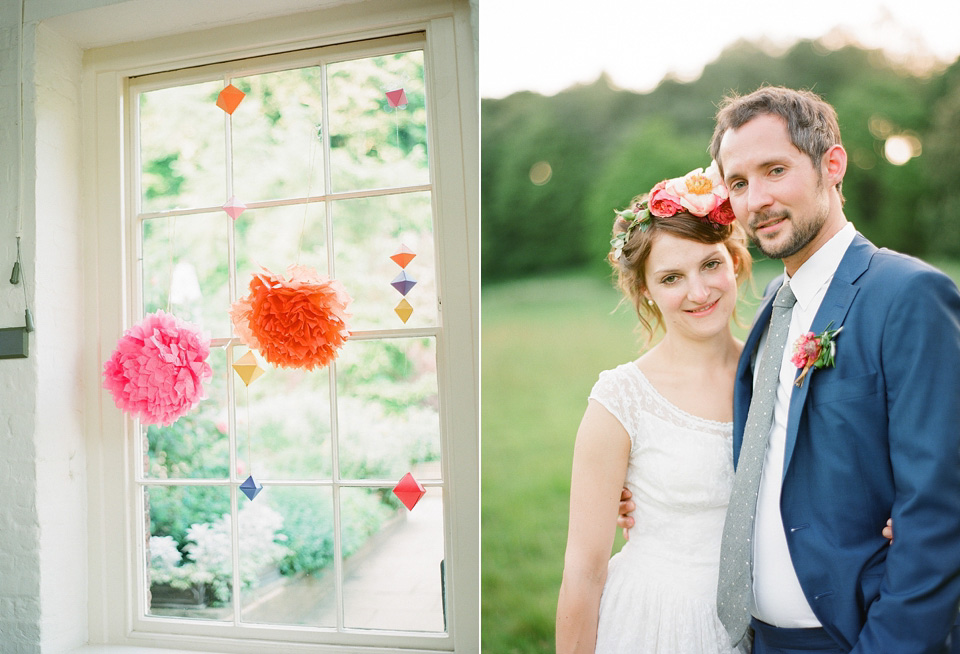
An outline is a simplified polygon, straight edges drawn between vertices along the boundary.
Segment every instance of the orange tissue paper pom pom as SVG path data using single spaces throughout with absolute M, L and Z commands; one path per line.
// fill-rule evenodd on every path
M 237 336 L 248 346 L 259 351 L 267 362 L 282 367 L 313 369 L 327 365 L 336 358 L 339 349 L 349 337 L 347 306 L 352 300 L 340 282 L 319 275 L 314 269 L 303 266 L 290 266 L 285 277 L 265 270 L 251 279 L 249 295 L 233 304 L 230 313 Z

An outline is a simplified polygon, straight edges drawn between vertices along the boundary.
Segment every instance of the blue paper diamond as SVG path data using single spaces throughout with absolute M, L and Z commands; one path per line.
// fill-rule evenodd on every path
M 239 485 L 240 490 L 252 501 L 259 494 L 263 487 L 260 483 L 255 480 L 252 475 Z
M 417 281 L 408 274 L 406 270 L 402 270 L 391 283 L 394 288 L 404 296 L 416 285 Z

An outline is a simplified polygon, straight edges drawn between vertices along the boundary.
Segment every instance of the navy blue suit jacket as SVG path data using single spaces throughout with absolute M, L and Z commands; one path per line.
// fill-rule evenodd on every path
M 950 278 L 916 259 L 877 247 L 858 234 L 843 258 L 812 325 L 813 333 L 840 326 L 834 367 L 811 370 L 802 386 L 793 390 L 788 419 L 781 510 L 789 550 L 805 596 L 824 627 L 842 646 L 856 653 L 916 654 L 947 652 L 943 645 L 960 603 L 960 294 Z M 735 393 L 734 462 L 738 460 L 752 389 L 752 359 L 771 312 L 772 292 L 763 301 L 739 363 Z M 892 515 L 896 534 L 891 546 L 881 535 L 881 528 Z

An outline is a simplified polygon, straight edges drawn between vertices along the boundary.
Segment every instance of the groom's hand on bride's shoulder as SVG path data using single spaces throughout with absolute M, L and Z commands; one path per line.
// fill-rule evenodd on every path
M 629 540 L 629 529 L 633 527 L 635 523 L 634 518 L 630 515 L 636 508 L 635 503 L 631 500 L 632 494 L 627 488 L 623 488 L 621 494 L 619 506 L 619 514 L 617 520 L 617 524 L 623 531 L 624 540 Z

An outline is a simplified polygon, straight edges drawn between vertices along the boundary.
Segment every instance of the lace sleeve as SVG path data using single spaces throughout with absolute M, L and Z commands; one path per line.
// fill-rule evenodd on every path
M 625 366 L 631 366 L 635 364 L 631 363 L 622 365 L 615 369 L 601 372 L 588 398 L 595 400 L 605 408 L 619 421 L 626 431 L 630 439 L 632 450 L 636 447 L 640 431 L 641 409 L 640 398 L 637 392 L 636 383 L 631 379 Z

